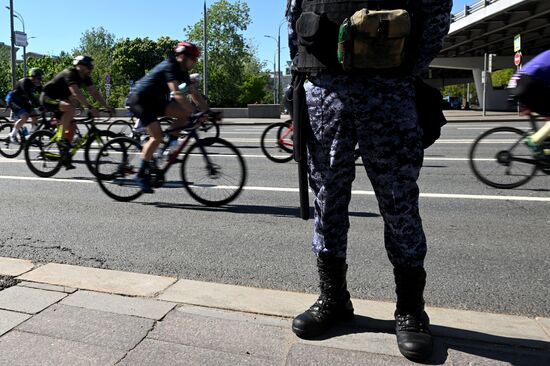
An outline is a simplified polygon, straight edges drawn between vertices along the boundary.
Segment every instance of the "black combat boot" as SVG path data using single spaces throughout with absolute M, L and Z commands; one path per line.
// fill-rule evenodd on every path
M 397 308 L 395 313 L 397 342 L 399 350 L 404 356 L 413 360 L 424 360 L 430 357 L 433 347 L 433 342 L 431 333 L 429 329 L 429 319 L 424 309 L 423 291 L 425 286 L 426 278 L 426 271 L 421 267 L 417 268 L 405 269 L 394 268 L 397 298 Z
M 349 293 L 347 289 L 346 276 L 347 266 L 345 258 L 328 257 L 321 255 L 317 258 L 317 263 L 320 280 L 320 288 L 321 294 L 316 302 L 307 310 L 294 318 L 292 326 L 293 331 L 299 338 L 314 338 L 320 335 L 330 326 L 338 321 L 349 320 L 353 318 L 353 308 Z

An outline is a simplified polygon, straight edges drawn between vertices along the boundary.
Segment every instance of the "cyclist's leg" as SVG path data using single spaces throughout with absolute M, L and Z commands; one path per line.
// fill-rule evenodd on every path
M 182 127 L 186 125 L 189 121 L 189 116 L 192 114 L 174 100 L 171 100 L 166 106 L 164 113 L 167 117 L 175 118 L 175 122 L 172 125 L 172 127 Z M 177 136 L 177 133 L 174 134 Z
M 27 110 L 17 107 L 13 107 L 12 105 L 12 110 L 14 111 L 14 115 L 19 119 L 15 122 L 14 127 L 10 133 L 10 140 L 13 142 L 18 142 L 17 140 L 17 136 L 18 132 L 24 125 L 27 121 L 29 117 L 29 114 Z
M 140 185 L 144 193 L 153 193 L 151 186 L 151 173 L 153 154 L 161 143 L 163 136 L 162 130 L 157 119 L 159 114 L 164 110 L 164 104 L 159 105 L 160 101 L 152 102 L 146 99 L 142 101 L 138 94 L 133 94 L 128 101 L 131 111 L 138 117 L 147 131 L 150 137 L 143 147 L 141 155 L 140 169 L 136 178 L 136 182 Z
M 61 119 L 61 123 L 63 127 L 63 131 L 64 133 L 63 138 L 70 143 L 71 143 L 74 136 L 76 126 L 72 123 L 75 116 L 76 110 L 75 106 L 67 100 L 63 101 L 59 101 L 59 109 L 62 113 Z
M 540 145 L 544 140 L 550 136 L 550 121 L 547 121 L 543 127 L 539 129 L 536 133 L 531 136 L 530 137 L 531 142 L 535 144 Z

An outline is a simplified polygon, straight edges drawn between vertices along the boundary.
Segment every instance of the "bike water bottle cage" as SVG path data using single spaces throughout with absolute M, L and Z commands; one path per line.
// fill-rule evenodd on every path
M 321 71 L 371 73 L 395 75 L 405 73 L 412 69 L 415 51 L 418 42 L 414 42 L 415 31 L 417 27 L 415 17 L 417 1 L 401 0 L 351 0 L 346 2 L 335 0 L 303 0 L 302 13 L 295 24 L 298 42 L 298 51 L 294 63 L 298 72 L 316 72 Z

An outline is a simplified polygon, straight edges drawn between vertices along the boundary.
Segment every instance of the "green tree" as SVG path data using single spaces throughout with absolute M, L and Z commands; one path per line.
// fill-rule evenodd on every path
M 249 57 L 244 66 L 243 81 L 239 88 L 240 93 L 238 101 L 241 106 L 246 106 L 247 104 L 262 103 L 265 101 L 267 91 L 266 87 L 269 80 L 269 74 L 262 71 L 263 66 L 255 57 Z
M 73 52 L 74 55 L 81 54 L 91 56 L 95 62 L 95 66 L 91 76 L 94 82 L 103 95 L 105 95 L 105 79 L 107 75 L 111 76 L 112 73 L 111 69 L 113 54 L 113 50 L 117 41 L 114 34 L 110 33 L 103 27 L 93 28 L 84 32 L 80 39 L 80 45 Z M 111 104 L 119 98 L 111 93 L 112 98 L 109 98 L 109 103 Z M 115 80 L 111 77 L 111 84 L 115 84 Z
M 11 68 L 10 64 L 11 60 L 10 50 L 8 48 L 4 48 L 0 47 L 0 97 L 3 103 L 6 94 L 12 89 Z
M 129 82 L 138 80 L 143 77 L 146 73 L 156 65 L 172 54 L 177 41 L 167 37 L 160 37 L 156 42 L 148 38 L 123 39 L 117 42 L 113 49 L 111 70 L 112 72 L 112 79 L 114 80 L 112 92 L 113 98 L 117 98 L 117 105 L 123 105 L 124 99 L 129 92 Z
M 507 68 L 505 69 L 499 70 L 492 73 L 491 75 L 493 87 L 498 88 L 506 87 L 513 73 L 517 70 L 513 68 Z
M 249 5 L 244 1 L 238 0 L 232 3 L 226 0 L 218 0 L 207 9 L 208 25 L 207 30 L 208 42 L 208 72 L 209 98 L 213 106 L 220 106 L 229 107 L 240 106 L 249 101 L 249 96 L 244 97 L 240 96 L 243 91 L 247 92 L 258 87 L 261 76 L 250 77 L 246 72 L 246 66 L 254 57 L 250 46 L 243 35 L 251 22 Z M 200 49 L 204 49 L 203 36 L 203 19 L 197 23 L 185 29 L 189 40 L 199 45 Z M 195 65 L 195 69 L 202 70 L 202 60 Z

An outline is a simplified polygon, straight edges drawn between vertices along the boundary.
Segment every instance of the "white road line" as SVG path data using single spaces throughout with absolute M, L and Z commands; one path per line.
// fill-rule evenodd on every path
M 424 160 L 427 161 L 469 161 L 469 158 L 456 158 L 434 157 L 425 157 Z M 14 159 L 0 158 L 0 163 L 25 163 L 25 161 L 20 159 Z M 262 159 L 267 157 L 261 154 L 243 154 L 242 157 L 245 158 L 260 158 Z M 475 161 L 495 161 L 495 158 L 476 158 Z M 218 154 L 217 157 L 233 157 L 236 155 L 222 154 Z M 288 157 L 288 155 L 273 155 L 278 158 L 283 158 Z M 192 154 L 197 156 L 201 154 L 199 154 Z
M 72 183 L 93 183 L 95 184 L 96 182 L 92 180 L 72 179 L 50 178 L 33 177 L 13 176 L 0 176 L 0 179 L 11 180 L 37 181 L 59 182 Z
M 475 195 L 457 194 L 427 193 L 421 193 L 419 197 L 432 198 L 445 198 L 458 199 L 481 200 L 515 201 L 548 202 L 550 202 L 550 197 L 538 197 L 516 196 Z M 11 180 L 44 181 L 52 182 L 81 183 L 95 184 L 96 182 L 88 180 L 76 179 L 66 179 L 46 178 L 32 177 L 10 176 L 0 176 L 0 179 Z M 246 186 L 245 185 L 244 190 L 250 191 L 298 193 L 298 188 L 272 187 Z M 352 195 L 374 196 L 374 191 L 357 190 L 353 190 Z M 235 186 L 219 186 L 214 189 L 235 189 Z
M 460 199 L 483 200 L 500 200 L 523 201 L 546 202 L 550 202 L 550 197 L 538 197 L 516 196 L 506 196 L 484 195 L 449 194 L 431 193 L 420 193 L 420 197 L 433 198 L 449 198 Z M 267 187 L 258 187 L 248 186 L 243 188 L 244 190 L 257 191 L 269 191 L 292 192 L 298 192 L 298 188 L 289 188 Z M 364 195 L 373 196 L 375 195 L 374 191 L 353 190 L 352 195 Z M 235 187 L 218 187 L 216 188 L 223 189 L 233 188 Z

